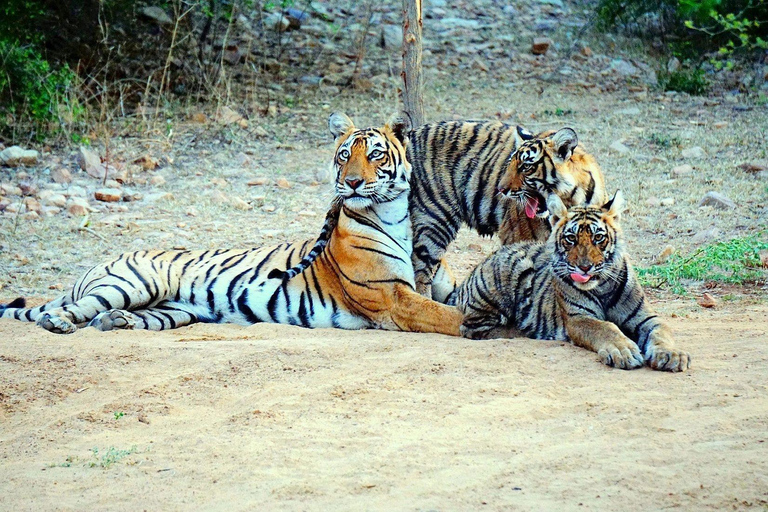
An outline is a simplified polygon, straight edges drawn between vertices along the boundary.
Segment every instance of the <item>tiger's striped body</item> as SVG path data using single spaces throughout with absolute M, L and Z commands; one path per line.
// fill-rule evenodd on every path
M 380 129 L 356 130 L 350 122 L 336 127 L 337 150 L 333 165 L 337 178 L 336 188 L 338 196 L 328 214 L 336 220 L 328 226 L 330 235 L 323 235 L 323 248 L 302 273 L 290 279 L 281 279 L 284 270 L 298 264 L 318 244 L 316 239 L 297 244 L 282 244 L 275 247 L 234 250 L 200 251 L 142 251 L 123 255 L 88 271 L 67 294 L 38 308 L 0 307 L 0 317 L 31 321 L 53 332 L 70 333 L 87 324 L 103 330 L 133 328 L 161 330 L 201 321 L 247 324 L 273 322 L 305 326 L 358 329 L 370 327 L 458 335 L 462 316 L 458 309 L 434 302 L 416 293 L 411 259 L 412 233 L 408 209 L 408 181 L 410 170 L 403 147 L 394 128 L 387 125 Z
M 471 338 L 485 338 L 510 329 L 536 339 L 565 340 L 597 352 L 605 364 L 626 369 L 642 366 L 645 359 L 652 368 L 673 371 L 683 371 L 689 367 L 690 355 L 675 349 L 670 332 L 649 307 L 622 246 L 617 223 L 621 205 L 620 196 L 603 207 L 575 207 L 567 211 L 557 196 L 552 196 L 548 202 L 556 228 L 547 243 L 528 242 L 504 246 L 480 264 L 450 298 L 448 303 L 455 303 L 465 314 L 461 334 Z
M 410 205 L 414 232 L 413 260 L 418 292 L 429 296 L 433 277 L 448 246 L 454 240 L 462 223 L 472 227 L 482 235 L 491 235 L 498 232 L 503 244 L 529 240 L 546 240 L 551 229 L 543 214 L 544 199 L 532 209 L 525 207 L 535 199 L 557 193 L 568 205 L 604 201 L 604 187 L 602 173 L 593 159 L 576 146 L 575 133 L 569 129 L 532 136 L 521 128 L 498 122 L 441 122 L 420 127 L 409 134 L 408 158 L 413 167 L 413 180 Z M 562 136 L 572 133 L 572 138 Z

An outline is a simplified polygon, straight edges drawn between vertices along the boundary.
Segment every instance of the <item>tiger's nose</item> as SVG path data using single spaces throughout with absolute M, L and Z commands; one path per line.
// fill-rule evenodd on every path
M 498 186 L 497 188 L 498 192 L 502 194 L 506 194 L 509 190 L 508 188 L 502 186 Z
M 354 190 L 356 190 L 364 181 L 363 179 L 347 178 L 345 180 L 348 185 Z
M 589 264 L 587 265 L 577 265 L 580 270 L 586 274 L 588 271 L 592 269 L 593 265 Z

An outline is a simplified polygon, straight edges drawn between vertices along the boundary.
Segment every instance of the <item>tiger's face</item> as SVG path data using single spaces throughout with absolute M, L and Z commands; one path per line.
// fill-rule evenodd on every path
M 362 210 L 376 204 L 390 201 L 409 190 L 411 167 L 406 158 L 405 143 L 408 127 L 402 119 L 395 118 L 380 128 L 356 129 L 350 118 L 340 113 L 333 113 L 329 120 L 329 127 L 336 140 L 336 149 L 331 168 L 337 195 L 343 199 L 346 206 L 353 209 Z
M 556 276 L 582 290 L 590 290 L 606 279 L 616 279 L 617 244 L 620 233 L 619 224 L 619 217 L 623 207 L 623 196 L 618 190 L 613 198 L 602 207 L 592 206 L 566 208 L 559 196 L 553 194 L 549 197 L 547 204 L 553 228 L 549 244 L 554 242 L 553 269 Z
M 516 137 L 516 148 L 509 158 L 506 171 L 499 184 L 498 190 L 501 195 L 516 202 L 524 209 L 526 216 L 530 218 L 547 216 L 546 201 L 550 194 L 561 192 L 565 195 L 573 189 L 573 185 L 567 173 L 560 172 L 571 157 L 578 142 L 576 132 L 569 128 L 564 128 L 558 131 L 543 132 L 535 136 L 522 128 L 517 126 Z

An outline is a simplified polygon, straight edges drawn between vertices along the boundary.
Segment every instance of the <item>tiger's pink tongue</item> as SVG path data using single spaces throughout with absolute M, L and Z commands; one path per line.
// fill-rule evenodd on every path
M 529 198 L 525 206 L 525 213 L 527 217 L 531 219 L 535 218 L 538 208 L 538 202 L 539 204 L 538 198 L 534 197 L 535 198 Z
M 589 281 L 591 277 L 591 276 L 578 273 L 575 272 L 570 274 L 570 277 L 576 282 L 581 283 L 585 283 Z

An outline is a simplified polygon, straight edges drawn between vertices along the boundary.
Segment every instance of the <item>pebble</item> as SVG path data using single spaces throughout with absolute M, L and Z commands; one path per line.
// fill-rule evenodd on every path
M 687 164 L 683 164 L 672 168 L 670 173 L 672 178 L 676 178 L 691 175 L 694 170 L 692 166 Z
M 252 205 L 242 199 L 238 197 L 232 197 L 231 200 L 231 205 L 237 209 L 245 211 L 250 210 L 252 209 Z
M 72 181 L 71 172 L 67 168 L 63 167 L 57 167 L 51 171 L 50 176 L 53 182 L 60 184 L 67 184 Z
M 702 307 L 707 308 L 713 308 L 717 306 L 718 302 L 712 295 L 705 291 L 698 300 L 698 304 Z
M 292 185 L 287 179 L 283 178 L 279 178 L 276 182 L 277 187 L 283 189 L 288 189 L 292 187 Z
M 25 206 L 27 211 L 33 211 L 38 213 L 42 213 L 42 206 L 39 201 L 31 197 L 26 197 L 23 202 Z
M 151 185 L 156 186 L 160 186 L 165 185 L 166 181 L 164 177 L 160 175 L 155 175 L 150 178 L 149 183 Z
M 697 159 L 706 157 L 706 153 L 703 148 L 697 146 L 694 147 L 685 149 L 682 151 L 682 155 L 684 158 Z
M 275 12 L 266 17 L 263 22 L 265 26 L 272 30 L 276 30 L 280 32 L 284 32 L 290 27 L 291 23 L 287 16 L 286 16 L 281 12 Z
M 7 196 L 22 196 L 22 191 L 20 187 L 7 183 L 3 184 L 0 184 L 0 194 Z
M 723 194 L 713 191 L 709 191 L 711 192 L 707 192 L 700 202 L 698 206 L 712 206 L 719 209 L 733 209 L 737 206 L 735 202 Z
M 104 202 L 117 202 L 121 200 L 122 196 L 122 193 L 119 189 L 109 188 L 97 190 L 94 194 L 95 199 Z
M 534 38 L 531 51 L 535 55 L 542 55 L 546 54 L 552 44 L 552 40 L 550 38 L 542 37 Z
M 764 268 L 768 268 L 768 249 L 764 249 L 764 250 L 759 251 L 758 256 L 760 261 L 760 265 Z
M 727 127 L 729 123 L 724 121 L 719 121 L 721 122 L 715 122 L 713 125 L 714 128 L 721 129 Z
M 459 28 L 476 29 L 480 28 L 480 22 L 476 20 L 451 17 L 440 19 L 440 23 L 446 27 L 451 28 Z
M 276 210 L 276 206 L 272 204 L 267 204 L 262 207 L 262 211 L 269 213 L 273 212 Z
M 72 198 L 67 206 L 67 211 L 69 215 L 74 216 L 83 216 L 88 214 L 90 207 L 88 203 L 85 199 L 79 198 Z
M 228 183 L 226 179 L 222 178 L 214 178 L 210 180 L 210 184 L 219 187 L 225 187 Z
M 666 262 L 669 258 L 676 251 L 672 245 L 668 245 L 664 247 L 664 248 L 656 258 L 655 260 L 655 264 L 662 264 Z
M 667 197 L 669 198 L 665 198 L 661 199 L 660 204 L 661 206 L 665 206 L 666 207 L 674 205 L 675 201 L 675 199 L 671 197 Z
M 694 235 L 690 240 L 694 243 L 699 244 L 713 240 L 719 238 L 721 233 L 717 228 L 712 227 L 703 231 L 701 231 Z
M 630 149 L 620 141 L 615 141 L 611 144 L 610 144 L 609 148 L 621 154 L 626 154 L 630 152 Z
M 262 186 L 267 184 L 269 180 L 265 177 L 257 177 L 248 181 L 247 184 L 249 186 Z
M 37 165 L 39 158 L 39 153 L 34 150 L 25 150 L 18 146 L 12 146 L 0 151 L 0 163 L 9 167 L 16 167 L 20 165 Z

